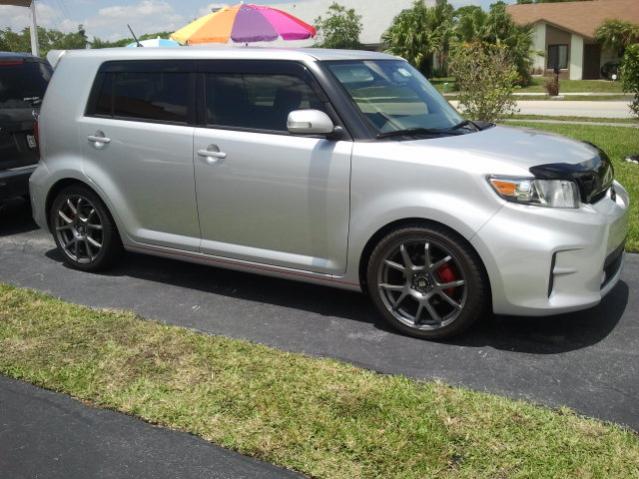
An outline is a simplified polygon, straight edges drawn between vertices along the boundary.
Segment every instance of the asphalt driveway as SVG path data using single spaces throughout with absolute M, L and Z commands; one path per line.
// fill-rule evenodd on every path
M 36 229 L 24 204 L 16 204 L 0 212 L 0 281 L 46 291 L 70 301 L 100 307 L 132 309 L 143 316 L 212 333 L 248 339 L 287 350 L 337 358 L 385 373 L 399 373 L 418 378 L 440 378 L 448 383 L 531 400 L 553 406 L 567 405 L 587 415 L 626 424 L 639 430 L 639 294 L 639 255 L 628 255 L 622 281 L 598 307 L 584 312 L 544 318 L 492 317 L 487 319 L 462 337 L 450 342 L 429 342 L 401 336 L 381 323 L 364 297 L 355 293 L 139 255 L 128 255 L 118 268 L 106 275 L 80 273 L 64 267 L 49 235 Z
M 153 426 L 128 416 L 111 411 L 89 407 L 67 396 L 40 389 L 28 384 L 0 377 L 0 477 L 8 479 L 87 479 L 91 478 L 112 479 L 304 479 L 300 475 L 216 446 L 191 435 Z

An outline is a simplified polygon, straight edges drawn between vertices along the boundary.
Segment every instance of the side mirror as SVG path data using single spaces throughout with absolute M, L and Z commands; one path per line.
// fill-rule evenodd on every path
M 296 110 L 289 113 L 287 120 L 287 128 L 290 133 L 301 135 L 328 135 L 334 133 L 335 126 L 329 116 L 322 111 L 309 109 L 303 110 Z

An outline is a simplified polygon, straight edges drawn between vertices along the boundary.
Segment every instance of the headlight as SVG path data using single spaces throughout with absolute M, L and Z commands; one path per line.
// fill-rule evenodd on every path
M 498 177 L 491 176 L 487 179 L 498 195 L 505 199 L 516 203 L 549 207 L 560 208 L 578 208 L 580 203 L 580 194 L 576 183 L 568 180 L 544 180 L 532 178 L 520 178 Z

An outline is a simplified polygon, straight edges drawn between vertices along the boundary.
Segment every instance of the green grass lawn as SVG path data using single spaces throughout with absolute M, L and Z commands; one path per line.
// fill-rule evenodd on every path
M 560 93 L 616 93 L 621 94 L 623 93 L 620 82 L 614 82 L 606 80 L 560 80 Z M 455 81 L 454 77 L 442 77 L 440 78 L 429 78 L 429 80 L 439 91 L 447 93 L 456 92 Z M 531 85 L 521 88 L 516 88 L 514 93 L 546 93 L 544 86 L 546 78 L 533 77 Z M 596 97 L 589 97 L 592 99 L 604 99 L 605 97 Z M 445 83 L 449 84 L 447 88 L 443 87 Z
M 629 191 L 631 199 L 630 216 L 630 226 L 628 238 L 626 245 L 626 251 L 639 252 L 639 166 L 627 163 L 623 159 L 630 154 L 639 154 L 639 130 L 632 128 L 620 128 L 612 126 L 598 126 L 566 124 L 549 124 L 529 123 L 523 122 L 508 122 L 508 126 L 524 126 L 554 132 L 581 140 L 589 141 L 603 149 L 610 157 L 614 163 L 616 179 Z
M 607 80 L 560 80 L 560 93 L 622 93 L 621 83 L 617 81 L 615 82 Z M 544 87 L 546 78 L 540 77 L 533 77 L 531 85 L 515 90 L 518 92 L 546 92 Z
M 633 96 L 625 95 L 604 96 L 596 95 L 587 96 L 581 95 L 577 96 L 567 96 L 557 97 L 541 96 L 537 97 L 523 96 L 514 96 L 514 99 L 518 101 L 539 101 L 543 100 L 550 101 L 619 101 L 630 102 Z
M 73 396 L 96 405 L 134 415 L 155 424 L 189 432 L 220 445 L 321 479 L 394 478 L 639 478 L 639 438 L 633 431 L 576 415 L 568 409 L 556 410 L 433 382 L 419 382 L 399 376 L 381 375 L 333 360 L 319 359 L 285 352 L 239 340 L 217 337 L 141 319 L 130 313 L 92 309 L 69 304 L 45 295 L 0 284 L 0 373 Z
M 509 121 L 532 120 L 553 120 L 567 122 L 590 122 L 629 124 L 639 126 L 639 119 L 629 118 L 611 118 L 589 117 L 562 116 L 542 115 L 535 115 L 515 114 L 507 117 L 504 119 Z

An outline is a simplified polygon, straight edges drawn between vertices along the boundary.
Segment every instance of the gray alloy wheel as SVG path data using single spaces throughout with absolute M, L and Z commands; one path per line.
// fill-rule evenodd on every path
M 488 305 L 489 287 L 479 259 L 472 249 L 452 232 L 440 226 L 429 227 L 417 225 L 390 232 L 374 249 L 369 262 L 367 276 L 368 292 L 377 308 L 387 321 L 401 331 L 417 337 L 437 339 L 459 334 L 484 314 Z
M 122 251 L 122 245 L 114 222 L 104 204 L 94 192 L 85 186 L 78 185 L 68 187 L 59 193 L 53 202 L 50 212 L 50 224 L 57 246 L 63 254 L 65 263 L 74 268 L 89 271 L 97 271 L 109 267 L 120 255 Z
M 431 330 L 442 328 L 455 321 L 465 306 L 467 289 L 462 268 L 452 254 L 441 245 L 432 240 L 426 241 L 405 241 L 388 253 L 378 271 L 377 285 L 380 296 L 389 312 L 399 321 L 412 328 Z
M 95 206 L 85 197 L 79 194 L 75 194 L 67 197 L 65 202 L 59 205 L 54 225 L 56 238 L 64 253 L 74 262 L 85 264 L 90 264 L 97 259 L 103 247 L 104 240 L 103 227 L 103 220 Z

